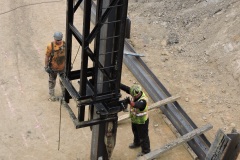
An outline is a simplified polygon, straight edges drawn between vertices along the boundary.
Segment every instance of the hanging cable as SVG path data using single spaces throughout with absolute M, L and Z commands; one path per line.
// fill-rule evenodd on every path
M 60 148 L 60 138 L 61 124 L 61 107 L 62 109 L 61 105 L 62 107 L 63 96 L 60 100 L 60 114 L 59 127 L 59 136 L 58 147 L 58 151 Z
M 36 5 L 47 3 L 49 3 L 60 2 L 64 0 L 57 0 L 59 1 L 54 1 L 40 2 L 31 4 L 27 4 L 25 5 L 19 6 L 8 11 L 7 11 L 0 13 L 0 15 L 2 15 L 16 10 L 20 8 L 31 6 Z
M 73 67 L 73 65 L 77 56 L 79 52 L 79 50 L 81 45 L 80 44 L 76 55 L 75 56 L 75 57 L 71 65 L 71 70 Z
M 60 136 L 61 126 L 61 110 L 62 106 L 61 108 L 62 104 L 63 100 L 64 100 L 64 96 L 62 96 L 62 98 L 60 100 L 60 114 L 59 127 L 59 136 L 58 147 L 58 151 L 60 148 L 60 144 L 61 136 L 60 138 L 61 134 Z M 76 55 L 75 56 L 75 57 L 72 64 L 71 65 L 71 70 L 73 67 L 73 65 L 78 54 L 79 52 L 80 46 L 80 44 Z

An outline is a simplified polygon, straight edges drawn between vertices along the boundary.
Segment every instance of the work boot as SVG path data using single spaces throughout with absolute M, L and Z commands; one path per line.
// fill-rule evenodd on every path
M 139 152 L 137 155 L 137 157 L 139 157 L 144 155 L 150 152 L 144 153 L 146 152 Z M 153 160 L 153 159 L 152 158 L 152 160 Z
M 139 152 L 137 155 L 137 157 L 143 156 L 145 154 L 143 152 Z
M 50 96 L 48 100 L 54 102 L 58 99 L 53 95 L 51 96 Z
M 53 89 L 49 89 L 49 96 L 50 96 L 48 100 L 53 102 L 58 101 L 58 97 L 55 96 L 55 90 Z
M 140 147 L 140 144 L 131 143 L 129 146 L 130 149 L 132 149 Z

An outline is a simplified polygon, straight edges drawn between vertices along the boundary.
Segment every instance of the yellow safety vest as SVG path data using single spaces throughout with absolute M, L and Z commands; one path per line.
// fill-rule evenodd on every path
M 130 117 L 132 121 L 132 123 L 139 124 L 145 124 L 145 122 L 148 118 L 148 110 L 147 99 L 148 99 L 144 93 L 142 93 L 142 95 L 138 100 L 138 101 L 143 100 L 147 101 L 146 102 L 146 106 L 144 110 L 142 111 L 141 112 L 138 108 L 130 107 Z

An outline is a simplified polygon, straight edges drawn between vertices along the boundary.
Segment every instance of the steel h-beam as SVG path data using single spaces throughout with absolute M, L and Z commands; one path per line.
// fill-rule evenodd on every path
M 82 70 L 80 76 L 80 96 L 84 96 L 86 95 L 87 79 L 86 72 L 87 74 L 88 62 L 88 56 L 86 53 L 86 47 L 89 47 L 89 42 L 85 40 L 89 35 L 90 31 L 90 27 L 91 13 L 91 2 L 90 0 L 86 0 L 84 4 L 84 12 L 85 10 L 83 17 L 84 15 L 83 26 L 83 35 L 82 46 L 81 69 Z M 85 105 L 80 105 L 79 114 L 79 121 L 84 121 L 85 109 Z
M 65 106 L 76 128 L 91 126 L 92 131 L 92 138 L 91 159 L 95 160 L 99 159 L 106 160 L 110 158 L 115 145 L 117 126 L 117 116 L 118 112 L 122 111 L 122 101 L 118 100 L 121 96 L 120 91 L 120 86 L 122 66 L 124 45 L 125 30 L 127 14 L 128 0 L 97 0 L 95 25 L 91 31 L 90 25 L 92 4 L 92 0 L 67 0 L 66 34 L 66 62 L 65 73 L 59 76 L 65 88 L 64 98 L 67 103 Z M 72 40 L 73 36 L 82 47 L 82 50 L 80 62 L 81 64 L 81 68 L 73 71 L 71 62 L 72 54 Z M 74 24 L 74 16 L 80 5 L 84 6 L 83 11 L 83 25 L 82 34 Z M 77 117 L 69 105 L 70 99 L 76 100 L 78 111 Z M 79 86 L 76 88 L 72 83 L 73 80 L 78 80 Z M 89 48 L 91 43 L 94 43 L 94 49 Z M 93 66 L 89 66 L 89 60 L 92 61 Z M 87 111 L 89 116 L 90 117 L 85 117 Z

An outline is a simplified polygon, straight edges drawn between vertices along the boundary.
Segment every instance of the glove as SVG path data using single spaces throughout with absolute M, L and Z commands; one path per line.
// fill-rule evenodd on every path
M 122 101 L 125 107 L 126 106 L 129 104 L 130 104 L 130 99 L 131 98 L 127 97 Z
M 46 72 L 50 74 L 51 73 L 53 73 L 53 70 L 52 69 L 48 67 L 44 67 Z
M 129 103 L 130 105 L 130 99 L 131 98 L 127 97 L 123 100 L 122 101 L 122 105 L 123 109 L 127 109 L 128 105 Z
M 130 101 L 130 97 L 126 97 L 125 100 L 127 104 L 130 104 L 131 100 Z

